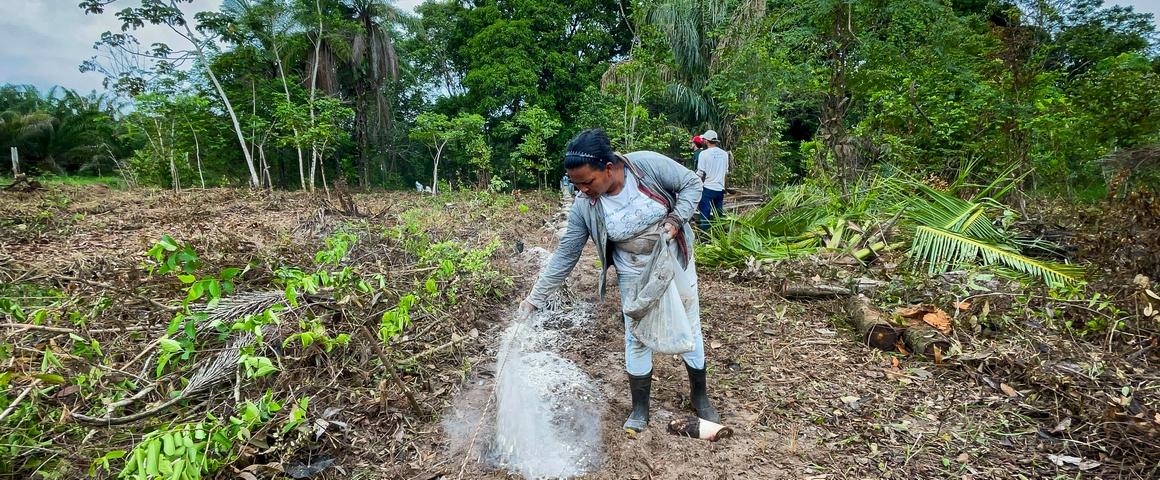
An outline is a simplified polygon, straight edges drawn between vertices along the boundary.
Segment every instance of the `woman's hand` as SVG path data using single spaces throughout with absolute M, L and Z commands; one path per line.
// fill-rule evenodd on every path
M 515 317 L 517 321 L 523 322 L 530 318 L 533 313 L 538 309 L 527 300 L 523 300 L 517 309 Z
M 680 222 L 675 216 L 671 215 L 665 218 L 663 225 L 664 240 L 666 241 L 676 237 L 681 227 Z

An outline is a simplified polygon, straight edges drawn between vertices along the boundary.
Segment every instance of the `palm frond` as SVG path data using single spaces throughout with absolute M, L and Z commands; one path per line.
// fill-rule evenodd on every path
M 978 201 L 965 200 L 943 191 L 937 190 L 917 181 L 901 179 L 886 182 L 886 187 L 891 190 L 894 197 L 904 199 L 898 208 L 905 208 L 907 218 L 920 225 L 931 226 L 993 242 L 1006 242 L 1010 239 L 995 228 L 986 212 L 987 207 L 992 203 L 983 198 Z
M 713 123 L 714 110 L 710 100 L 699 92 L 694 90 L 691 86 L 684 83 L 671 83 L 666 87 L 666 92 L 679 108 L 690 114 L 696 121 L 701 122 L 707 121 Z
M 933 226 L 921 225 L 916 228 L 914 240 L 910 252 L 912 258 L 927 265 L 929 273 L 933 275 L 980 260 L 984 265 L 1005 267 L 1015 271 L 1042 279 L 1050 284 L 1062 284 L 1075 282 L 1081 279 L 1084 272 L 1082 268 L 1075 265 L 1046 262 L 1021 255 L 1013 249 L 1002 245 L 994 244 L 956 232 Z
M 18 138 L 27 139 L 40 136 L 52 132 L 57 123 L 57 119 L 48 113 L 40 112 L 35 112 L 27 114 L 20 118 L 18 125 Z

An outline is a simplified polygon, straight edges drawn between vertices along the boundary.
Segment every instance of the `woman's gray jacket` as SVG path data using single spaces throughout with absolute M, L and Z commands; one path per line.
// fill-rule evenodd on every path
M 604 213 L 600 202 L 581 193 L 577 193 L 577 197 L 569 212 L 566 230 L 549 262 L 541 271 L 538 279 L 526 301 L 538 308 L 544 308 L 548 296 L 561 286 L 579 260 L 584 246 L 589 238 L 595 243 L 600 264 L 599 295 L 602 300 L 606 289 L 607 268 L 611 265 L 613 243 L 609 241 L 604 223 Z M 676 238 L 680 247 L 682 266 L 686 266 L 692 254 L 694 236 L 688 221 L 695 211 L 702 194 L 702 182 L 695 173 L 665 155 L 650 151 L 638 151 L 621 156 L 627 168 L 636 174 L 641 192 L 666 206 L 669 211 L 669 217 L 681 225 Z

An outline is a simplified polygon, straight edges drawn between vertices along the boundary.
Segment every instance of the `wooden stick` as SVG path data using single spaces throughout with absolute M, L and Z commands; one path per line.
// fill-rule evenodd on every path
M 0 328 L 10 328 L 18 330 L 34 330 L 66 334 L 77 334 L 86 333 L 91 334 L 136 331 L 141 331 L 150 329 L 150 327 L 142 326 L 134 326 L 118 328 L 113 328 L 93 329 L 85 331 L 61 327 L 56 327 L 40 325 L 15 323 L 0 323 Z
M 32 381 L 2 413 L 0 413 L 0 421 L 1 421 L 11 414 L 25 397 L 42 381 L 38 379 Z
M 854 295 L 856 292 L 849 288 L 845 287 L 825 285 L 809 286 L 791 286 L 783 282 L 779 294 L 788 299 L 796 298 L 815 299 L 842 297 Z
M 378 336 L 372 332 L 364 325 L 362 328 L 372 346 L 384 367 L 387 371 L 389 377 L 396 386 L 400 388 L 408 400 L 413 411 L 421 417 L 425 416 L 425 411 L 416 400 L 410 390 L 406 385 L 401 382 L 396 373 L 395 367 L 379 342 Z
M 401 364 L 408 364 L 419 359 L 444 350 L 458 344 L 462 343 L 464 339 L 461 338 L 453 340 L 439 346 L 430 348 L 424 351 L 414 355 L 398 363 Z
M 109 403 L 106 407 L 108 413 L 112 413 L 117 408 L 131 404 L 138 400 L 139 400 L 155 390 L 156 390 L 157 386 L 155 383 L 138 392 L 132 396 L 113 402 Z

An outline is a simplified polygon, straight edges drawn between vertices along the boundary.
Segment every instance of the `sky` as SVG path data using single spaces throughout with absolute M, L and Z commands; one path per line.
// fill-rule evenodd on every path
M 101 89 L 102 76 L 96 72 L 81 73 L 78 68 L 79 64 L 93 55 L 92 45 L 104 31 L 119 31 L 120 24 L 113 14 L 118 5 L 101 15 L 86 15 L 77 5 L 79 0 L 0 0 L 0 83 L 31 84 L 43 89 L 58 85 L 84 92 Z M 148 26 L 137 34 L 144 46 L 159 41 L 167 43 L 176 48 L 185 42 L 171 32 L 165 32 L 164 27 Z M 1152 13 L 1156 19 L 1160 18 L 1160 0 L 1107 1 L 1107 3 L 1133 6 L 1137 11 Z M 216 9 L 222 0 L 195 0 L 185 8 L 187 13 Z M 411 10 L 423 0 L 396 0 L 398 6 Z M 119 3 L 133 3 L 132 0 L 123 0 Z

